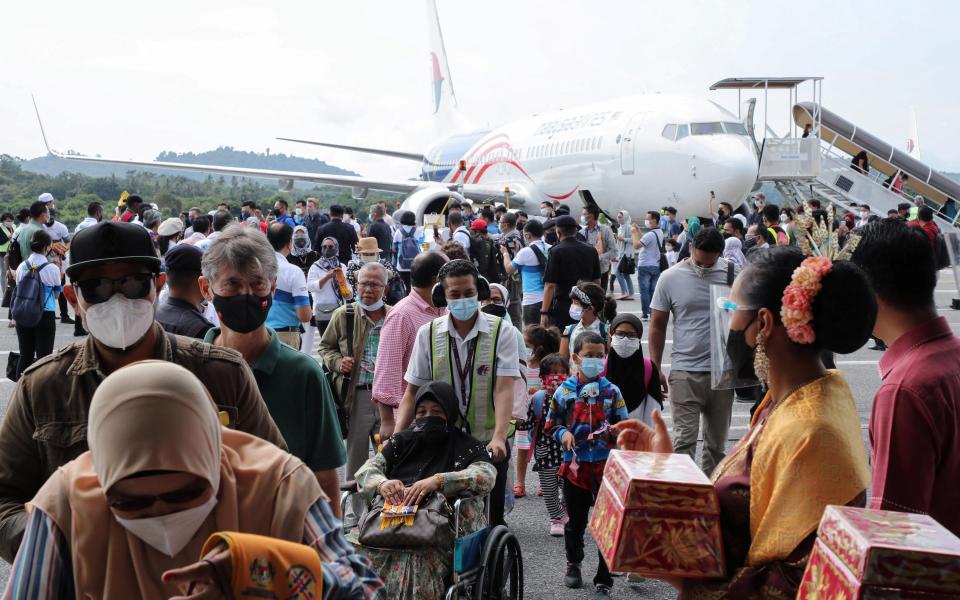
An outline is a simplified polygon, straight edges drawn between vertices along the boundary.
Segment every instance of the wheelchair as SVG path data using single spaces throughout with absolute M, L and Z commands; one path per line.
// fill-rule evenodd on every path
M 507 527 L 500 525 L 492 527 L 488 526 L 473 533 L 456 537 L 454 542 L 453 557 L 452 582 L 446 593 L 445 600 L 523 600 L 523 562 L 519 540 Z M 345 514 L 350 497 L 358 492 L 354 480 L 342 483 L 340 502 L 341 514 Z M 459 534 L 462 504 L 476 496 L 465 492 L 453 502 L 454 530 Z M 485 509 L 488 524 L 490 515 L 489 497 L 485 497 Z

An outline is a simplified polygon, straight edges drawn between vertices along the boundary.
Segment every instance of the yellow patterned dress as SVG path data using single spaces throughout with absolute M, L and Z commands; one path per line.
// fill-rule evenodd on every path
M 680 597 L 684 599 L 767 599 L 794 598 L 824 509 L 828 504 L 864 506 L 869 473 L 856 406 L 849 386 L 840 372 L 831 370 L 824 376 L 799 388 L 778 403 L 768 394 L 754 415 L 749 432 L 715 470 L 712 478 L 719 497 L 728 579 L 721 581 L 686 581 Z

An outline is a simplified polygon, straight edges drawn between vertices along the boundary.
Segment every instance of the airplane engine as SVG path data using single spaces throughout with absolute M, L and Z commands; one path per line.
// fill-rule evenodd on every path
M 425 188 L 416 191 L 406 198 L 402 204 L 401 210 L 406 210 L 414 212 L 418 224 L 422 224 L 424 215 L 427 214 L 439 213 L 445 210 L 447 203 L 456 200 L 462 202 L 464 199 L 462 195 L 455 191 L 433 188 Z

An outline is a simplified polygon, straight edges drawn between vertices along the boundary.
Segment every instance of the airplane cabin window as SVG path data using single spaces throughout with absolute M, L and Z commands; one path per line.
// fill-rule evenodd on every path
M 730 134 L 747 136 L 748 134 L 746 128 L 742 123 L 732 122 L 724 122 L 723 125 L 725 129 L 726 133 Z
M 718 122 L 711 122 L 707 123 L 691 123 L 691 131 L 692 135 L 712 135 L 724 133 L 722 124 Z
M 668 124 L 663 128 L 662 132 L 662 136 L 668 140 L 673 141 L 676 139 L 677 125 L 675 124 Z
M 689 124 L 679 124 L 677 130 L 677 134 L 675 139 L 678 140 L 685 138 L 689 135 Z

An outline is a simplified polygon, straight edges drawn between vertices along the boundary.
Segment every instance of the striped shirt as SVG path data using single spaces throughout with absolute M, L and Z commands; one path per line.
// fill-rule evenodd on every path
M 41 510 L 34 508 L 29 519 L 21 546 L 13 565 L 7 587 L 1 600 L 41 600 L 75 597 L 74 582 L 69 544 L 52 519 Z M 320 499 L 308 511 L 304 524 L 303 543 L 315 549 L 322 562 L 323 586 L 323 599 L 384 599 L 385 595 L 382 583 L 366 558 L 356 552 L 344 537 L 341 523 L 335 518 L 326 501 Z
M 275 330 L 283 331 L 293 327 L 299 327 L 301 323 L 297 315 L 297 307 L 310 306 L 305 275 L 300 268 L 288 262 L 287 258 L 279 253 L 275 253 L 278 265 L 276 289 L 266 322 L 266 326 Z
M 408 296 L 399 301 L 385 318 L 380 335 L 381 342 L 377 357 L 372 395 L 377 402 L 394 408 L 399 407 L 406 388 L 404 378 L 410 359 L 417 333 L 421 327 L 439 316 L 446 315 L 446 309 L 437 309 L 419 295 L 416 290 L 412 290 Z
M 368 332 L 364 346 L 357 383 L 359 385 L 369 385 L 373 383 L 375 372 L 375 364 L 377 357 L 381 330 L 385 319 L 374 322 L 364 315 L 372 324 Z

